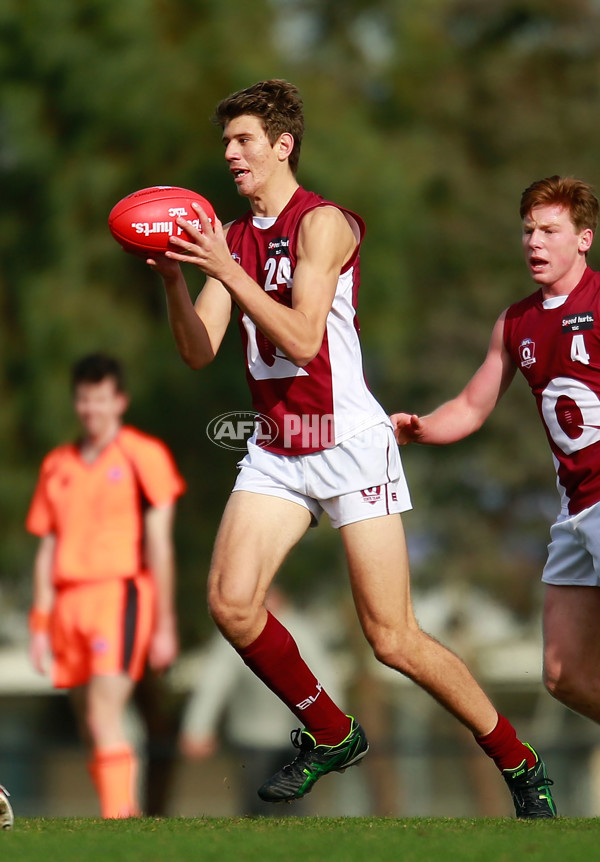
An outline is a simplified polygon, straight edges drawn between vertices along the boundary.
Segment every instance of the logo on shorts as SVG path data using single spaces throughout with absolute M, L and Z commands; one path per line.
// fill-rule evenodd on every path
M 96 654 L 101 655 L 107 653 L 109 647 L 108 643 L 105 639 L 101 638 L 96 638 L 92 643 L 92 651 Z
M 378 502 L 381 498 L 381 486 L 373 486 L 373 487 L 362 490 L 361 493 L 364 501 L 370 504 L 374 504 Z
M 254 411 L 233 411 L 222 414 L 209 422 L 206 429 L 207 436 L 216 445 L 222 448 L 237 451 L 246 451 L 248 438 L 254 434 L 256 446 L 264 447 L 274 442 L 278 434 L 278 428 L 274 421 L 265 415 Z

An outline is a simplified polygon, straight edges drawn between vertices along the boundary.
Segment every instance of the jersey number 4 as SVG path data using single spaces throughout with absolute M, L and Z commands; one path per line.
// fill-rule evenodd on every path
M 586 349 L 584 337 L 583 333 L 578 333 L 573 335 L 570 357 L 572 361 L 576 361 L 589 366 L 590 361 L 590 357 Z

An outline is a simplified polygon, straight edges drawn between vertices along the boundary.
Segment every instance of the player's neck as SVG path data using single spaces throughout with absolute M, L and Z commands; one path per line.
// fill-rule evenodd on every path
M 295 176 L 291 175 L 284 181 L 279 180 L 277 183 L 273 183 L 257 192 L 257 194 L 248 198 L 253 215 L 265 218 L 275 218 L 282 212 L 299 186 Z
M 106 448 L 117 436 L 121 427 L 121 423 L 110 426 L 97 433 L 86 433 L 82 439 L 79 446 L 79 452 L 82 459 L 88 463 L 93 463 L 102 453 Z
M 584 258 L 578 265 L 571 270 L 562 278 L 551 284 L 541 284 L 543 299 L 545 300 L 561 296 L 567 296 L 575 289 L 582 279 L 587 267 L 587 260 Z

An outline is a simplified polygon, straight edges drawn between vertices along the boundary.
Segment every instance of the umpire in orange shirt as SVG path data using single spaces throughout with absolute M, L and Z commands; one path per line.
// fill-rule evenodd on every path
M 154 670 L 164 670 L 174 661 L 178 650 L 174 596 L 174 556 L 172 535 L 175 501 L 186 489 L 169 450 L 161 441 L 121 423 L 129 402 L 124 386 L 122 366 L 116 359 L 99 353 L 83 357 L 72 368 L 74 408 L 83 430 L 80 440 L 56 448 L 45 457 L 26 521 L 27 530 L 41 538 L 34 564 L 33 604 L 30 615 L 30 655 L 35 669 L 44 674 L 50 663 L 54 687 L 73 689 L 75 706 L 92 749 L 90 771 L 99 796 L 102 817 L 119 818 L 140 815 L 137 793 L 137 757 L 124 731 L 124 713 L 136 682 L 142 677 L 146 660 Z

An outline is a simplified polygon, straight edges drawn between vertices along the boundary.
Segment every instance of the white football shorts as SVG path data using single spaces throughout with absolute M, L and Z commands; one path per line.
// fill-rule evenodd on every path
M 560 515 L 550 530 L 551 540 L 548 546 L 548 558 L 541 577 L 544 583 L 558 585 L 600 586 L 600 502 L 574 515 Z
M 305 455 L 290 456 L 271 453 L 256 445 L 251 438 L 248 442 L 248 453 L 238 464 L 240 472 L 232 492 L 241 490 L 278 497 L 300 504 L 311 511 L 315 527 L 325 510 L 333 527 L 338 528 L 355 522 L 409 510 L 412 506 L 397 444 L 390 426 L 380 423 L 330 448 Z

